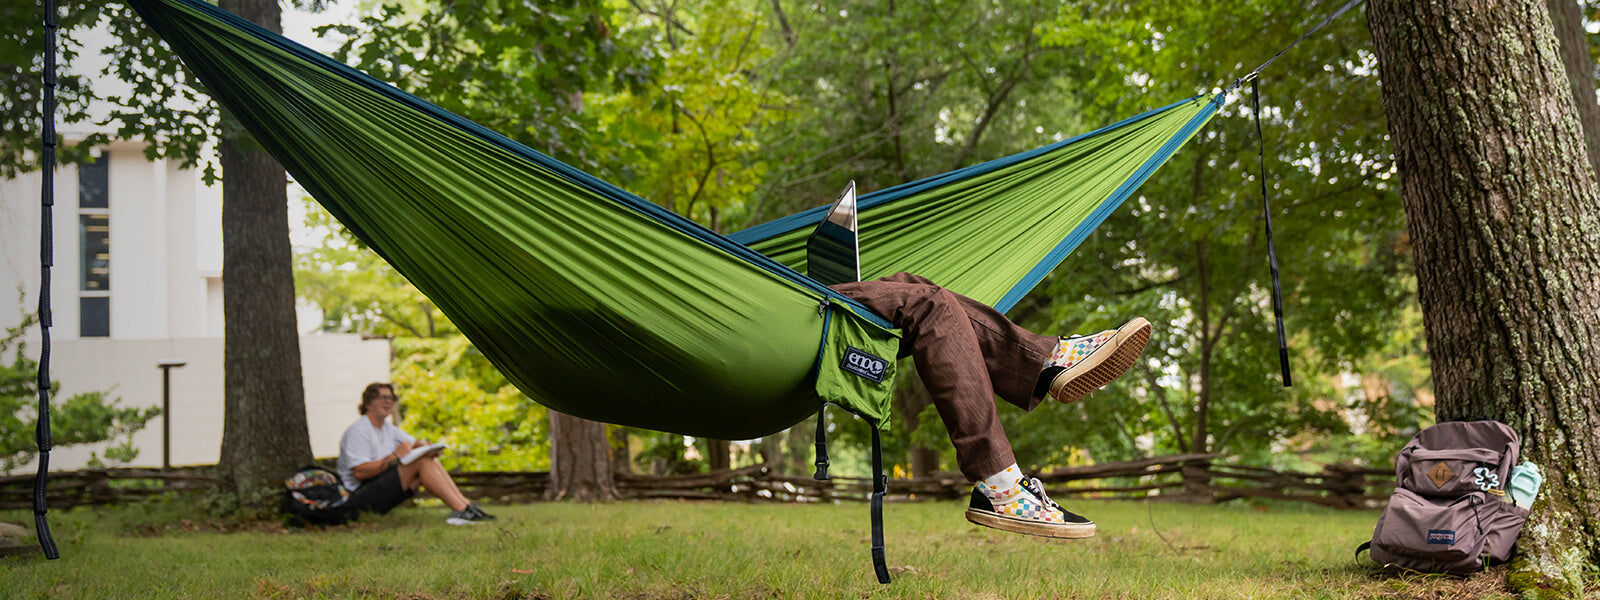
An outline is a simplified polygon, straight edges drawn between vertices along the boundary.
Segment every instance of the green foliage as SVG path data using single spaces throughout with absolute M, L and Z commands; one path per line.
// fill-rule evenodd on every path
M 439 458 L 447 469 L 496 470 L 545 470 L 549 468 L 549 454 L 546 409 L 510 385 L 464 337 L 457 335 L 439 339 L 405 338 L 396 340 L 396 370 L 394 382 L 403 399 L 399 407 L 401 426 L 418 439 L 448 442 L 452 447 Z
M 404 336 L 422 338 L 434 338 L 459 335 L 459 330 L 425 297 L 380 257 L 354 238 L 324 209 L 306 196 L 302 201 L 305 211 L 305 231 L 313 237 L 311 245 L 296 249 L 294 275 L 297 294 L 316 305 L 323 313 L 323 330 L 357 333 L 370 336 Z
M 461 2 L 441 0 L 408 7 L 386 3 L 353 24 L 331 25 L 316 29 L 320 36 L 335 31 L 348 39 L 335 53 L 334 57 L 467 118 L 565 162 L 594 168 L 595 164 L 587 153 L 586 131 L 593 129 L 593 117 L 584 112 L 584 92 L 597 84 L 612 81 L 625 88 L 650 70 L 614 43 L 610 25 L 610 10 L 603 1 L 581 0 L 566 2 Z
M 45 29 L 42 4 L 38 2 L 6 1 L 0 4 L 0 53 L 0 118 L 8 126 L 0 131 L 0 178 L 8 179 L 39 168 L 42 125 L 42 100 L 45 89 L 42 73 Z M 90 118 L 89 105 L 97 97 L 89 85 L 88 73 L 75 67 L 83 51 L 82 43 L 70 35 L 64 35 L 58 44 L 58 75 L 56 92 L 58 125 L 82 123 Z M 66 2 L 59 7 L 57 23 L 61 31 L 70 32 L 91 26 L 98 21 L 108 2 L 104 0 L 90 0 L 82 2 Z M 68 163 L 86 159 L 89 148 L 107 142 L 105 135 L 92 135 L 84 139 L 57 147 L 58 161 Z
M 621 17 L 620 39 L 650 49 L 656 60 L 655 79 L 609 94 L 596 95 L 590 106 L 599 120 L 598 136 L 607 142 L 596 147 L 602 166 L 616 175 L 617 183 L 672 210 L 721 230 L 722 213 L 742 210 L 769 169 L 759 154 L 761 147 L 752 130 L 780 121 L 784 114 L 769 109 L 788 100 L 752 77 L 751 71 L 772 58 L 773 50 L 760 44 L 766 18 L 736 0 L 715 0 L 695 6 L 667 7 L 658 12 Z
M 103 145 L 114 139 L 148 141 L 144 151 L 148 159 L 167 158 L 185 168 L 203 166 L 206 183 L 213 183 L 218 176 L 215 162 L 205 153 L 218 138 L 221 112 L 198 81 L 127 3 L 110 0 L 81 0 L 58 3 L 58 124 L 92 123 L 91 129 L 111 129 L 115 134 L 92 133 L 57 148 L 58 160 L 62 165 L 87 159 L 90 148 Z M 0 117 L 7 123 L 42 124 L 44 22 L 41 3 L 3 0 L 0 8 L 0 80 Z M 7 178 L 40 168 L 40 156 L 32 150 L 41 146 L 41 126 L 6 127 L 0 135 L 0 177 Z M 106 64 L 97 74 L 80 67 L 89 32 L 100 26 L 110 34 L 99 51 Z M 122 93 L 110 93 L 90 87 L 94 76 L 121 82 Z M 325 0 L 295 0 L 292 5 L 318 12 L 325 7 Z
M 864 193 L 1054 142 L 1083 128 L 1072 96 L 1074 64 L 1067 53 L 1043 46 L 1035 24 L 1052 19 L 1058 3 L 1032 0 L 1025 2 L 892 2 L 852 1 L 826 4 L 774 1 L 768 10 L 782 26 L 768 30 L 766 43 L 779 48 L 776 59 L 760 71 L 762 81 L 792 101 L 781 108 L 792 116 L 764 127 L 759 134 L 768 163 L 775 166 L 761 187 L 760 204 L 750 211 L 747 224 L 755 224 L 829 201 L 853 178 Z
M 1260 147 L 1248 94 L 1235 100 L 1045 281 L 1013 315 L 1039 331 L 1089 332 L 1113 326 L 1131 315 L 1144 315 L 1157 325 L 1145 366 L 1080 404 L 1044 417 L 1009 415 L 1006 427 L 1045 427 L 1050 433 L 1032 441 L 1048 453 L 1047 439 L 1069 439 L 1098 458 L 1121 458 L 1146 452 L 1219 451 L 1267 462 L 1287 449 L 1284 439 L 1350 435 L 1342 373 L 1353 372 L 1396 331 L 1399 312 L 1414 304 L 1404 219 L 1392 177 L 1394 170 L 1367 33 L 1362 20 L 1347 15 L 1300 44 L 1262 74 L 1264 144 L 1296 386 L 1285 391 L 1278 379 L 1257 153 Z M 1046 41 L 1099 66 L 1074 94 L 1092 122 L 1106 122 L 1187 96 L 1215 91 L 1267 59 L 1321 19 L 1323 13 L 1286 0 L 1242 4 L 1084 2 L 1065 8 L 1045 32 Z M 1394 369 L 1423 367 L 1413 361 L 1389 365 Z M 1023 445 L 1034 437 L 1021 431 Z
M 7 473 L 33 460 L 38 450 L 35 435 L 38 411 L 37 383 L 39 375 L 39 364 L 27 355 L 24 339 L 27 329 L 36 324 L 36 318 L 27 315 L 20 325 L 6 330 L 0 341 L 0 473 Z M 160 407 L 136 408 L 118 407 L 118 399 L 110 398 L 104 391 L 75 394 L 64 401 L 53 395 L 50 410 L 51 440 L 54 447 L 94 443 L 122 439 L 122 443 L 106 448 L 104 458 L 125 463 L 136 458 L 138 452 L 131 443 L 131 435 L 161 413 Z M 59 382 L 51 381 L 52 394 L 59 391 Z

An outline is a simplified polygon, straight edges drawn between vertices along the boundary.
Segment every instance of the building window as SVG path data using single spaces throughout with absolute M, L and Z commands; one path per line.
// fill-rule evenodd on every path
M 109 337 L 110 278 L 109 191 L 109 153 L 101 152 L 100 156 L 79 166 L 79 227 L 80 337 Z
M 109 321 L 109 296 L 85 296 L 80 298 L 80 337 L 109 337 L 110 332 Z
M 109 163 L 109 152 L 101 152 L 100 156 L 92 158 L 79 165 L 79 208 L 84 209 L 108 209 Z
M 80 292 L 109 292 L 109 265 L 110 261 L 109 230 L 109 215 L 102 213 L 79 214 L 80 252 Z

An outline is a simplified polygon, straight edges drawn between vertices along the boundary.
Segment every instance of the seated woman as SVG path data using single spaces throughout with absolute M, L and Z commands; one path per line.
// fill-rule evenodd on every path
M 415 494 L 418 487 L 425 487 L 428 493 L 444 501 L 452 511 L 447 517 L 446 523 L 453 525 L 477 524 L 495 518 L 465 498 L 437 459 L 440 451 L 435 450 L 408 464 L 401 464 L 400 459 L 416 448 L 424 447 L 426 442 L 415 438 L 386 420 L 393 414 L 397 400 L 391 383 L 371 383 L 364 389 L 359 409 L 362 416 L 349 426 L 341 438 L 337 471 L 345 487 L 352 491 L 349 502 L 361 510 L 385 513 Z

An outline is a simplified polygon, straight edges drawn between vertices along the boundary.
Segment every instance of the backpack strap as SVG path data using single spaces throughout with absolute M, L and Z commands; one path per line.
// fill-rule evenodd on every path
M 874 478 L 874 487 L 871 497 L 872 556 L 875 572 L 880 584 L 892 583 L 886 564 L 882 509 L 884 497 L 887 490 L 887 476 L 883 470 L 879 423 L 872 423 L 872 474 Z
M 1369 550 L 1373 543 L 1369 540 L 1369 541 L 1363 543 L 1358 546 L 1355 551 L 1354 556 L 1358 560 L 1361 552 Z

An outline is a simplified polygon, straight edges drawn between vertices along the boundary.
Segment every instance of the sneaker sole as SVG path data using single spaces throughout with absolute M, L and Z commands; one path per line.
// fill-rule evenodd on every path
M 463 518 L 452 517 L 447 519 L 447 524 L 459 526 L 464 525 L 477 525 L 482 523 L 475 521 Z
M 1052 382 L 1049 396 L 1066 405 L 1080 400 L 1090 393 L 1113 381 L 1132 368 L 1149 342 L 1152 328 L 1149 322 L 1141 317 L 1133 320 L 1123 326 L 1106 345 L 1115 347 L 1108 351 L 1103 347 L 1072 368 L 1057 375 Z
M 1032 520 L 1016 518 L 989 512 L 969 509 L 966 513 L 966 519 L 973 524 L 1010 532 L 1043 537 L 1066 539 L 1080 539 L 1093 537 L 1096 533 L 1095 523 L 1044 523 Z

